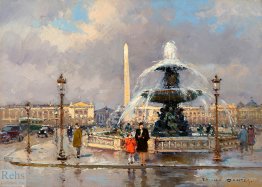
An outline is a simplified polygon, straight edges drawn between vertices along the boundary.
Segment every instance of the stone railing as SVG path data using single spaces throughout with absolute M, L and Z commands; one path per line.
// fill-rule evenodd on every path
M 155 145 L 154 149 L 152 144 L 149 150 L 151 152 L 211 152 L 214 150 L 215 146 L 215 141 L 214 137 L 174 137 L 170 138 L 152 138 L 151 142 L 148 143 L 155 144 Z M 239 146 L 239 142 L 235 136 L 229 136 L 225 137 L 219 137 L 219 144 L 222 151 L 232 150 L 233 149 L 237 149 Z
M 151 137 L 148 142 L 148 150 L 150 153 L 163 152 L 213 152 L 215 145 L 215 141 L 214 137 L 168 137 L 170 138 L 164 137 L 159 138 Z M 116 136 L 93 135 L 88 136 L 87 146 L 97 148 L 117 150 L 123 150 L 124 142 L 122 137 Z M 239 142 L 235 136 L 229 136 L 225 137 L 219 137 L 219 141 L 220 145 L 222 151 L 225 151 L 235 149 L 239 147 Z
M 153 150 L 148 150 L 151 152 L 208 152 L 210 149 L 210 139 L 206 137 L 174 137 L 170 138 L 152 138 L 154 143 L 155 143 L 155 149 Z
M 87 142 L 87 146 L 97 148 L 108 149 L 117 150 L 121 150 L 122 148 L 122 138 L 117 136 L 113 136 L 97 135 L 89 135 L 88 138 Z
M 219 140 L 220 146 L 222 151 L 226 151 L 235 149 L 239 148 L 240 144 L 239 141 L 236 136 L 232 136 L 230 137 L 220 137 Z

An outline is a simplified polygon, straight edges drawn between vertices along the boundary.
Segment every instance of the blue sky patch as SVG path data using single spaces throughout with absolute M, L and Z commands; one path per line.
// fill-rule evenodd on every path
M 32 23 L 32 27 L 36 28 L 40 28 L 41 27 L 41 23 L 37 20 L 34 20 Z
M 209 18 L 208 17 L 207 22 L 210 26 L 211 25 L 215 24 L 217 22 L 217 18 L 214 16 L 213 16 Z
M 181 23 L 190 23 L 193 25 L 201 24 L 214 25 L 217 23 L 217 18 L 214 16 L 207 18 L 202 18 L 197 16 L 197 13 L 202 11 L 208 9 L 212 8 L 214 5 L 214 1 L 212 0 L 181 0 L 167 1 L 169 0 L 163 1 L 159 1 L 153 0 L 151 1 L 153 9 L 158 10 L 160 9 L 164 11 L 166 9 L 173 9 L 174 17 L 174 18 L 171 22 L 175 27 Z M 226 30 L 226 25 L 224 24 L 219 24 L 221 25 L 217 25 L 214 31 L 214 32 L 218 33 L 222 33 Z
M 225 30 L 225 25 L 217 25 L 215 29 L 215 32 L 219 33 L 223 33 Z
M 79 0 L 75 6 L 71 9 L 72 11 L 72 17 L 68 19 L 61 18 L 55 19 L 55 20 L 51 22 L 51 25 L 56 28 L 62 30 L 66 32 L 82 32 L 82 30 L 81 29 L 77 27 L 77 22 L 83 22 L 87 23 L 88 21 L 88 15 L 87 11 L 84 7 L 83 2 L 82 0 Z
M 50 24 L 54 27 L 67 32 L 78 32 L 80 31 L 78 27 L 76 27 L 76 26 L 73 22 L 63 19 L 56 19 Z
M 171 22 L 172 24 L 177 25 L 184 22 L 188 22 L 194 25 L 199 23 L 200 22 L 200 18 L 195 14 L 203 9 L 203 7 L 206 7 L 210 5 L 210 1 L 206 0 L 185 0 L 165 1 L 156 1 L 152 0 L 152 7 L 155 9 L 161 9 L 170 8 L 174 10 L 174 13 L 175 17 Z
M 78 2 L 72 10 L 72 18 L 75 22 L 76 21 L 88 22 L 88 17 L 87 13 L 88 14 L 86 9 L 83 7 L 83 3 L 82 0 L 78 1 Z

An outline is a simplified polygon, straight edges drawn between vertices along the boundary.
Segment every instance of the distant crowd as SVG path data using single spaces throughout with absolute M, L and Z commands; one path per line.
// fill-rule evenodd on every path
M 198 126 L 197 131 L 199 135 L 200 136 L 204 136 L 205 133 L 208 137 L 209 135 L 213 136 L 214 134 L 214 128 L 213 127 L 210 123 L 206 125 L 201 125 L 201 124 Z M 204 128 L 205 126 L 205 130 Z

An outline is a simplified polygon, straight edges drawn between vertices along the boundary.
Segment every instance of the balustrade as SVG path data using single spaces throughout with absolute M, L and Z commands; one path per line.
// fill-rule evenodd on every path
M 173 138 L 158 137 L 156 138 L 152 136 L 148 142 L 149 147 L 148 149 L 150 153 L 161 152 L 213 152 L 215 142 L 214 137 L 171 137 Z M 118 150 L 123 150 L 123 138 L 114 136 L 94 135 L 89 135 L 88 138 L 87 146 L 107 149 Z M 239 146 L 239 142 L 236 137 L 230 136 L 232 137 L 220 137 L 219 140 L 220 147 L 223 152 L 228 150 L 235 149 Z

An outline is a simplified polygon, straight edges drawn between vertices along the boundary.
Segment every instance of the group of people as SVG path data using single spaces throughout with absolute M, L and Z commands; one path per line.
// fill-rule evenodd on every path
M 238 135 L 238 138 L 240 142 L 240 150 L 242 154 L 245 148 L 245 151 L 248 151 L 248 147 L 251 151 L 252 154 L 253 152 L 253 147 L 255 143 L 255 131 L 253 125 L 249 125 L 249 126 L 246 130 L 246 126 L 242 124 L 241 129 Z
M 135 162 L 134 155 L 137 152 L 139 154 L 140 162 L 142 166 L 145 166 L 146 162 L 146 154 L 148 150 L 148 146 L 149 134 L 148 129 L 144 128 L 144 126 L 143 122 L 141 122 L 138 129 L 136 129 L 135 136 L 136 137 L 134 137 L 132 132 L 129 132 L 127 137 L 123 140 L 125 140 L 125 147 L 126 151 L 128 154 L 128 164 L 132 164 Z M 79 125 L 76 123 L 74 132 L 73 133 L 73 128 L 69 125 L 67 132 L 69 140 L 70 142 L 72 137 L 73 137 L 73 147 L 77 148 L 76 149 L 76 152 L 77 158 L 80 158 L 80 152 L 82 144 L 82 131 Z
M 148 150 L 148 140 L 150 139 L 148 129 L 144 128 L 144 126 L 143 122 L 141 122 L 139 123 L 139 127 L 137 130 L 136 128 L 135 137 L 133 137 L 132 132 L 129 132 L 127 137 L 125 139 L 125 145 L 126 151 L 128 154 L 128 164 L 132 164 L 135 162 L 134 155 L 136 151 L 139 155 L 141 167 L 146 165 L 146 154 Z
M 132 164 L 136 161 L 135 160 L 134 156 L 136 152 L 139 154 L 140 162 L 141 166 L 145 166 L 146 164 L 146 154 L 148 150 L 148 140 L 150 139 L 148 129 L 144 128 L 144 124 L 145 123 L 141 122 L 139 123 L 139 127 L 140 128 L 136 129 L 135 135 L 130 131 L 129 131 L 127 136 L 124 140 L 125 145 L 125 149 L 128 154 L 128 164 Z M 238 138 L 240 142 L 240 150 L 242 154 L 244 150 L 244 148 L 247 152 L 249 148 L 250 149 L 252 154 L 253 150 L 253 146 L 255 143 L 255 131 L 253 126 L 251 125 L 247 128 L 243 124 L 240 131 L 238 135 Z M 69 140 L 70 142 L 73 134 L 73 147 L 75 147 L 76 148 L 77 158 L 80 158 L 80 151 L 82 144 L 82 131 L 79 125 L 76 122 L 74 133 L 73 132 L 73 128 L 69 125 L 67 132 Z
M 240 144 L 240 150 L 242 154 L 245 148 L 245 151 L 248 151 L 248 147 L 251 151 L 252 154 L 253 152 L 253 147 L 255 143 L 255 130 L 253 126 L 254 125 L 249 125 L 247 129 L 245 125 L 242 125 L 241 128 L 240 133 L 239 131 L 238 137 Z
M 207 136 L 212 135 L 214 134 L 214 130 L 212 126 L 210 125 L 212 124 L 208 124 L 206 127 L 206 128 L 205 132 Z M 204 135 L 204 126 L 200 124 L 198 128 L 197 127 L 197 131 L 201 137 L 202 136 Z

